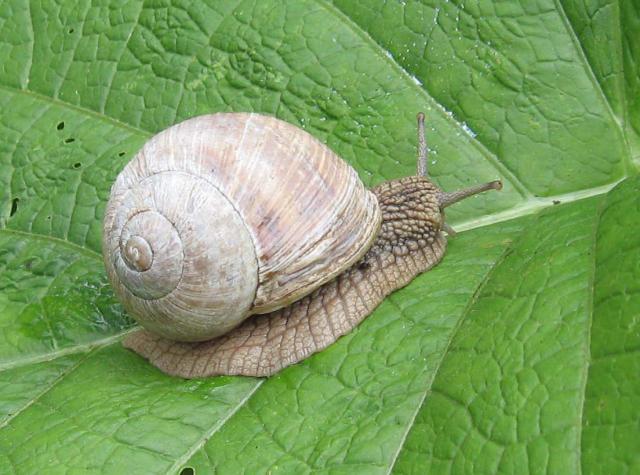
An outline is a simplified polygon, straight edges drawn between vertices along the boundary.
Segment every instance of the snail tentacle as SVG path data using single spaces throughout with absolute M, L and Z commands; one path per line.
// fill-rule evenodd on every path
M 417 114 L 418 130 L 418 149 L 417 172 L 418 176 L 428 177 L 428 147 L 426 142 L 425 133 L 425 114 L 421 112 Z

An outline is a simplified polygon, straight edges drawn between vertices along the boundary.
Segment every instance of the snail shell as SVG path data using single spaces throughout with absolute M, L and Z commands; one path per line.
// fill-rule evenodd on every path
M 226 333 L 252 314 L 271 312 L 301 298 L 347 269 L 362 257 L 376 237 L 381 221 L 381 212 L 375 196 L 363 186 L 355 171 L 329 149 L 305 131 L 272 117 L 245 113 L 221 113 L 196 117 L 169 128 L 150 139 L 118 176 L 105 212 L 103 236 L 103 253 L 108 276 L 125 309 L 146 328 L 166 338 L 181 341 L 204 341 Z

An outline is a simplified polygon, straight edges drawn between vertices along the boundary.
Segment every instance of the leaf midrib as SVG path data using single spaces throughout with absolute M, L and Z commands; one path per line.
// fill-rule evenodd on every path
M 605 194 L 627 178 L 623 177 L 614 182 L 600 186 L 576 191 L 564 194 L 541 198 L 532 198 L 504 211 L 493 213 L 479 217 L 453 223 L 457 231 L 466 231 L 499 223 L 538 213 L 542 210 L 560 204 L 567 204 Z

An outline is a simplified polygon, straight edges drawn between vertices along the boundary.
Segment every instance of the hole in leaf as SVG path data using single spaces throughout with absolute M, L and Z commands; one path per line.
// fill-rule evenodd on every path
M 73 164 L 73 168 L 78 169 L 82 166 L 81 162 L 77 162 Z
M 71 143 L 75 141 L 75 138 L 68 138 L 63 142 L 67 143 Z
M 65 125 L 64 121 L 62 121 L 58 123 L 56 127 L 58 131 L 59 130 L 63 130 L 65 126 Z
M 50 215 L 46 217 L 47 220 L 51 220 L 51 216 Z
M 122 151 L 118 153 L 118 156 L 122 157 L 123 155 L 124 157 L 125 153 L 126 152 Z
M 70 34 L 74 32 L 75 31 L 74 28 L 69 28 L 68 33 L 70 33 Z
M 12 200 L 12 203 L 10 211 L 10 217 L 14 215 L 17 211 L 19 200 L 17 197 Z
M 195 470 L 191 467 L 185 467 L 180 471 L 180 475 L 195 475 Z

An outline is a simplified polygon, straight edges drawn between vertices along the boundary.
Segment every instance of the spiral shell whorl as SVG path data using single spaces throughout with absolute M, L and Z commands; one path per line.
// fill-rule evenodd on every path
M 124 239 L 121 240 L 121 252 L 125 261 L 130 268 L 139 272 L 143 272 L 150 269 L 153 262 L 153 256 L 154 252 L 149 243 L 146 239 L 138 235 L 133 235 L 124 242 Z
M 163 172 L 144 177 L 132 186 L 125 186 L 128 175 L 139 173 L 141 156 L 126 167 L 113 189 L 105 220 L 105 262 L 110 278 L 126 309 L 144 326 L 168 338 L 184 341 L 195 341 L 209 339 L 226 332 L 244 319 L 254 299 L 257 282 L 257 266 L 252 240 L 240 217 L 223 194 L 204 179 L 181 171 Z
M 176 288 L 182 276 L 184 255 L 183 244 L 177 231 L 171 222 L 167 218 L 157 211 L 148 210 L 135 214 L 125 222 L 121 229 L 118 247 L 121 258 L 116 261 L 115 269 L 121 281 L 131 293 L 146 300 L 151 300 L 164 297 Z

